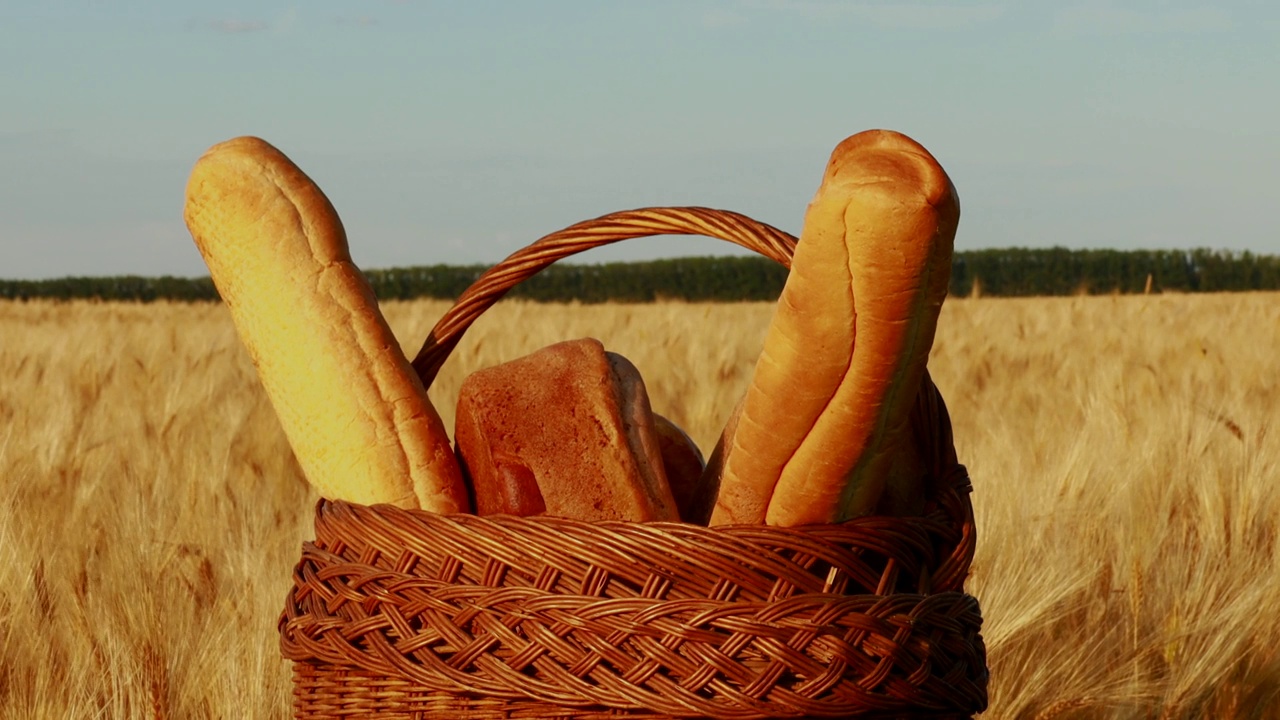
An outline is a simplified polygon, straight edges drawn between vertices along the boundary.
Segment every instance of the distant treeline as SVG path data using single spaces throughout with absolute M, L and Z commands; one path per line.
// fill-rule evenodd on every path
M 1159 292 L 1165 291 L 1196 292 L 1280 290 L 1280 256 L 1224 251 L 1144 251 L 1041 249 L 1013 248 L 955 253 L 950 289 L 953 295 L 1026 296 Z M 515 287 L 509 296 L 539 301 L 644 302 L 662 299 L 697 301 L 752 301 L 776 299 L 786 279 L 786 270 L 761 257 L 705 257 L 594 265 L 557 264 Z M 209 277 L 194 278 L 122 276 L 0 281 L 0 299 L 93 299 L 117 301 L 217 301 L 218 294 Z M 379 299 L 455 298 L 481 274 L 486 267 L 438 265 L 365 271 Z
M 1055 296 L 1079 294 L 1142 293 L 1150 286 L 1150 291 L 1206 292 L 1280 290 L 1280 256 L 1201 249 L 1187 251 L 1030 249 L 1016 248 L 960 252 L 955 253 L 950 290 L 955 295 L 971 295 L 976 285 L 982 296 Z

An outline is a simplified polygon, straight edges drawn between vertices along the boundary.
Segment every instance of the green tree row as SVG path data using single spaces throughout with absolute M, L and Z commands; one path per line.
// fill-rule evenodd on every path
M 1212 292 L 1280 289 L 1280 256 L 1201 249 L 1186 251 L 1152 250 L 1070 250 L 1063 248 L 1037 249 L 1014 248 L 961 252 L 955 253 L 950 290 L 954 295 L 970 295 L 976 288 L 983 296 L 1049 296 L 1079 294 L 1140 293 L 1149 291 Z
M 1171 291 L 1194 292 L 1280 290 L 1280 256 L 1205 250 L 1177 251 L 1144 251 L 1041 249 L 1012 248 L 955 253 L 950 287 L 953 295 L 1018 296 L 1130 293 Z M 510 296 L 540 301 L 621 302 L 647 302 L 659 299 L 718 302 L 771 300 L 777 297 L 786 279 L 785 269 L 761 257 L 705 257 L 594 265 L 556 264 L 511 289 Z M 122 276 L 0 281 L 0 299 L 25 299 L 140 301 L 217 301 L 218 294 L 209 277 L 193 278 Z M 437 265 L 369 271 L 365 272 L 379 299 L 456 298 L 484 271 L 485 267 Z

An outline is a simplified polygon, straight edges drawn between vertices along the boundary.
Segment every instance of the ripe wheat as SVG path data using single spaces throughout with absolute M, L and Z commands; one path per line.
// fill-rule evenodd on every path
M 1280 547 L 1280 441 L 1272 424 L 1280 396 L 1280 294 L 998 300 L 953 298 L 945 307 L 930 367 L 952 413 L 959 455 L 974 479 L 980 545 L 968 589 L 982 601 L 992 677 L 990 718 L 1280 717 L 1280 604 L 1274 591 Z M 218 305 L 0 304 L 0 565 L 0 718 L 145 718 L 288 717 L 290 669 L 278 656 L 275 623 L 301 542 L 309 536 L 313 501 L 224 309 Z M 451 428 L 454 398 L 465 373 L 563 339 L 592 335 L 633 360 L 647 380 L 654 408 L 684 426 L 708 451 L 749 379 L 771 313 L 770 305 L 549 306 L 503 302 L 479 322 L 446 366 L 431 395 Z M 445 306 L 439 302 L 389 303 L 385 312 L 411 356 Z

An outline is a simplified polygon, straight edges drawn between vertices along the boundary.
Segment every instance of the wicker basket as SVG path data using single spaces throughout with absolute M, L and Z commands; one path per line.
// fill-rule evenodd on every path
M 677 523 L 587 523 L 557 518 L 451 516 L 323 500 L 316 506 L 316 540 L 305 544 L 279 625 L 283 655 L 294 663 L 295 718 L 306 718 L 705 718 L 970 717 L 986 706 L 987 673 L 978 602 L 962 592 L 975 540 L 968 475 L 955 458 L 947 409 L 930 380 L 911 416 L 913 429 L 930 458 L 931 500 L 923 517 L 865 517 L 834 525 L 786 529 L 757 526 L 707 528 Z M 788 266 L 796 238 L 735 213 L 697 208 L 657 208 L 611 214 L 544 237 L 486 272 L 439 322 L 413 364 L 428 386 L 469 325 L 513 286 L 561 257 L 617 240 L 659 234 L 699 234 L 733 241 Z

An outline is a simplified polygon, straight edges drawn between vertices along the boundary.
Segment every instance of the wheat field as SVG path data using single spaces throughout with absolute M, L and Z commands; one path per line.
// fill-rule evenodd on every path
M 951 410 L 959 455 L 974 479 L 979 549 L 968 588 L 982 603 L 992 679 L 989 718 L 1280 718 L 1280 435 L 1274 426 L 1280 394 L 1280 294 L 948 300 L 929 366 Z M 290 669 L 279 657 L 275 624 L 314 503 L 223 307 L 209 304 L 0 303 L 0 718 L 288 718 Z M 511 302 L 498 305 L 469 333 L 431 392 L 449 428 L 460 380 L 471 370 L 524 354 L 554 341 L 591 335 L 633 360 L 647 379 L 654 409 L 680 423 L 708 450 L 746 384 L 771 314 L 770 304 L 599 306 L 550 306 Z M 411 356 L 446 305 L 427 301 L 385 305 L 388 320 Z

